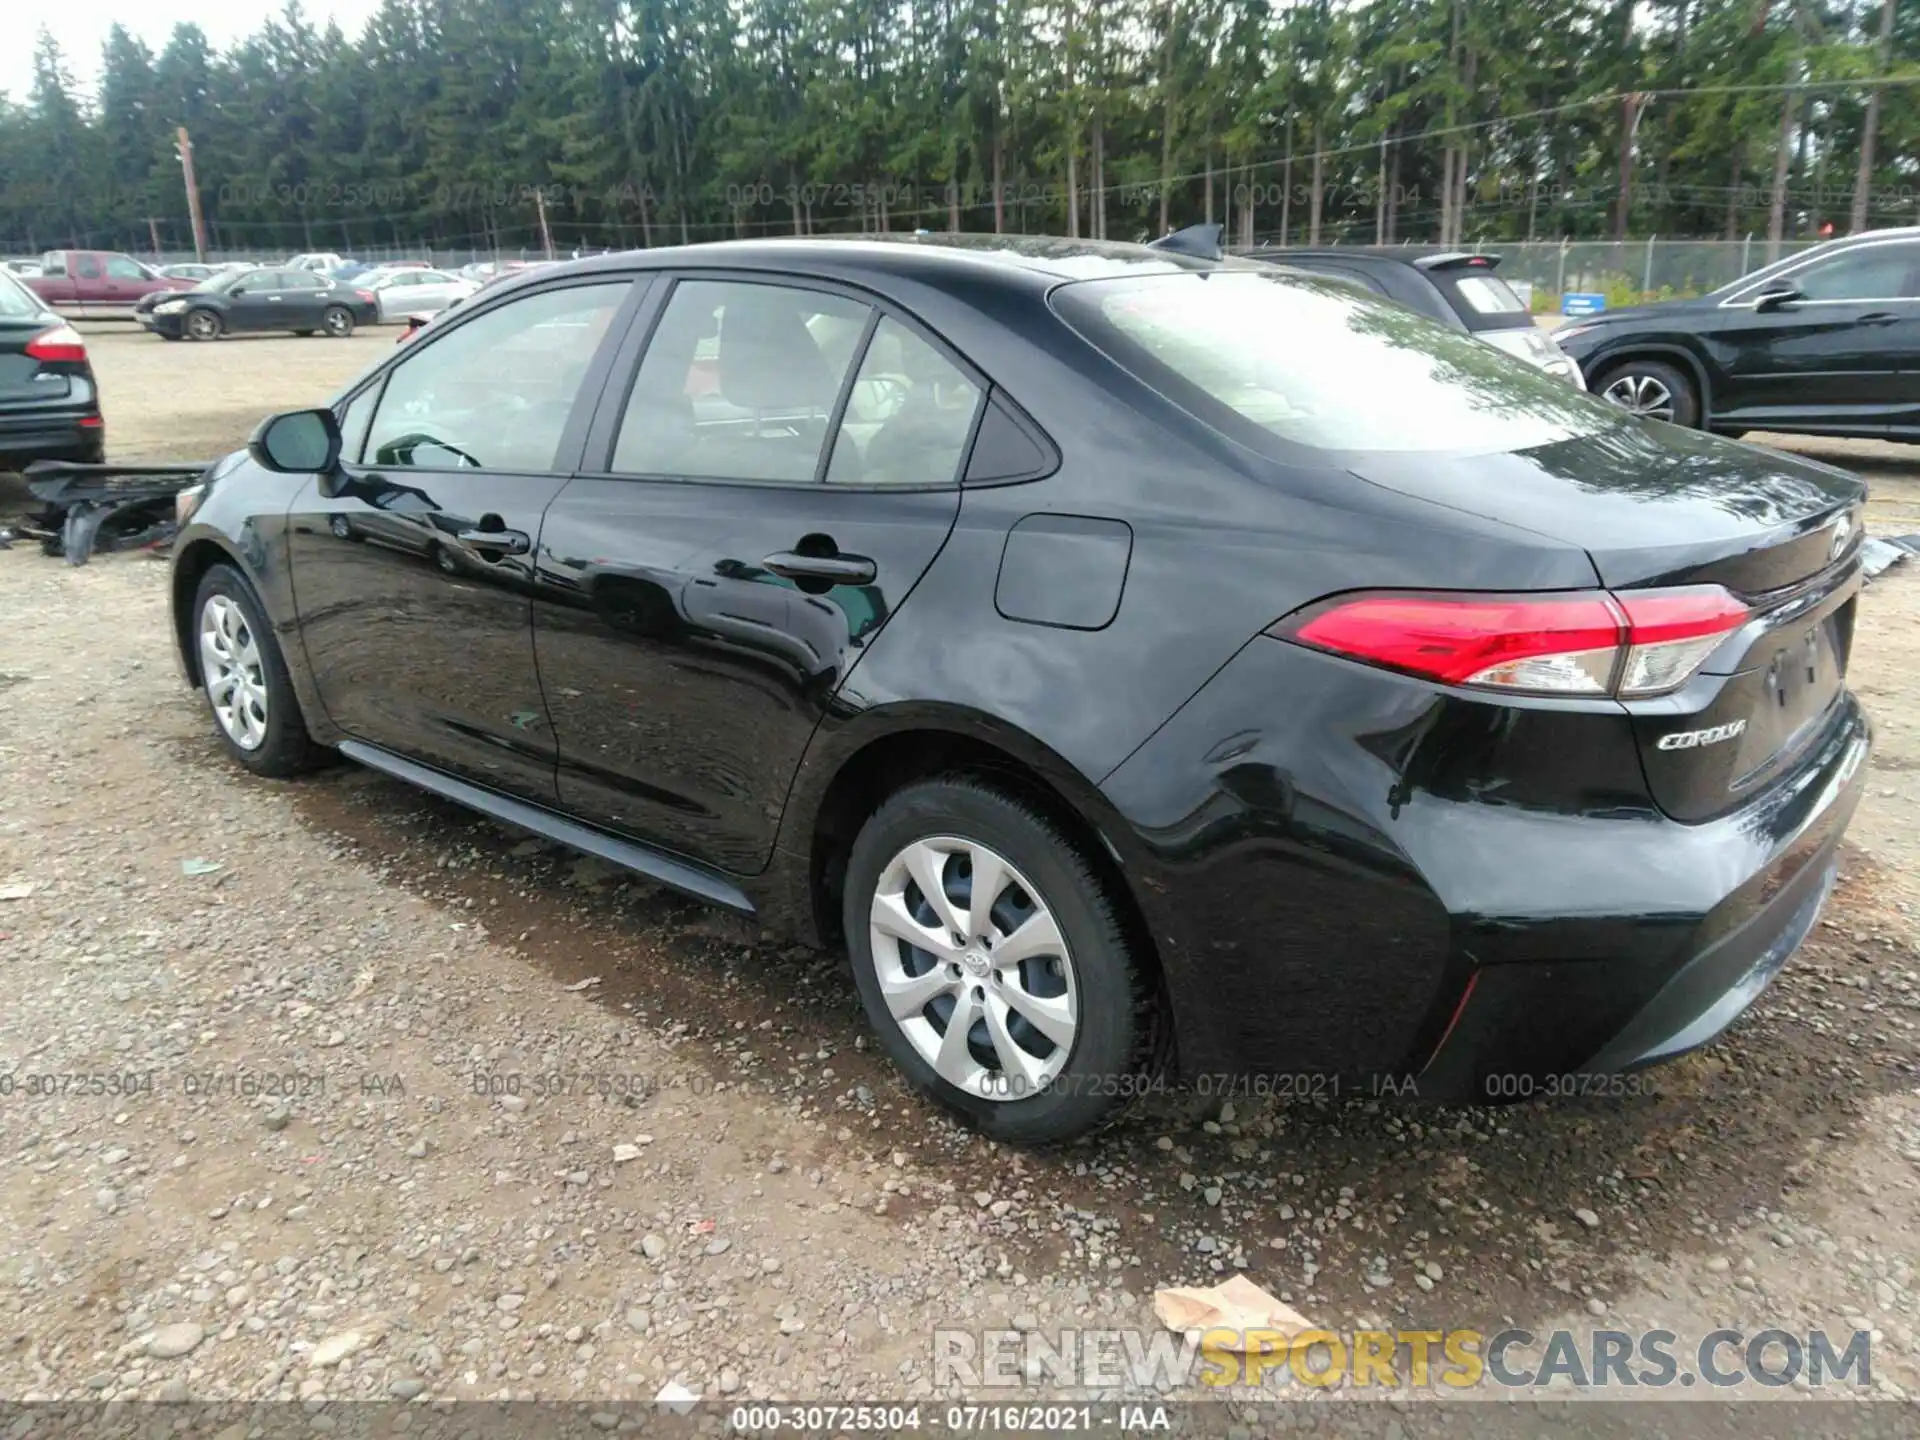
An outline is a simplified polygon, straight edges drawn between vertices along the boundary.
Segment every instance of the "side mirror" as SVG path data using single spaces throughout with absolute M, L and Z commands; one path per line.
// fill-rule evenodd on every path
M 342 444 L 338 421 L 330 409 L 312 409 L 276 414 L 261 422 L 248 441 L 248 452 L 256 463 L 273 472 L 292 474 L 329 474 L 337 467 Z
M 1755 310 L 1760 314 L 1779 310 L 1791 303 L 1803 298 L 1801 290 L 1786 281 L 1764 288 L 1756 298 Z
M 247 293 L 247 287 L 243 284 L 237 284 L 229 288 L 228 293 L 233 296 L 238 296 Z

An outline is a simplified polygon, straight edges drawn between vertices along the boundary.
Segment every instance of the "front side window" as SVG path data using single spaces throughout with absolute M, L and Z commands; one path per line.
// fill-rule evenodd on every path
M 627 402 L 611 466 L 616 473 L 684 478 L 809 483 L 817 476 L 833 409 L 871 312 L 864 304 L 836 295 L 774 284 L 698 280 L 678 283 L 651 339 Z
M 1204 420 L 1264 449 L 1274 440 L 1324 450 L 1425 452 L 1513 450 L 1603 431 L 1618 422 L 1617 414 L 1478 339 L 1328 279 L 1228 268 L 1218 270 L 1083 281 L 1056 290 L 1054 304 L 1067 322 L 1113 359 Z
M 630 287 L 623 281 L 567 287 L 523 297 L 453 328 L 400 361 L 391 372 L 368 432 L 363 463 L 376 466 L 545 472 L 552 469 L 558 445 L 592 359 Z
M 981 388 L 922 336 L 888 316 L 877 323 L 853 384 L 826 478 L 829 484 L 921 485 L 954 483 L 982 396 Z
M 1804 299 L 1838 301 L 1910 298 L 1920 294 L 1920 244 L 1880 244 L 1856 249 L 1814 263 L 1783 281 L 1798 289 Z
M 345 463 L 356 464 L 361 461 L 369 426 L 382 390 L 382 382 L 376 381 L 359 392 L 338 415 L 342 439 L 340 458 Z
M 135 280 L 142 280 L 148 278 L 148 274 L 137 262 L 126 256 L 116 255 L 106 259 L 106 273 L 109 278 Z

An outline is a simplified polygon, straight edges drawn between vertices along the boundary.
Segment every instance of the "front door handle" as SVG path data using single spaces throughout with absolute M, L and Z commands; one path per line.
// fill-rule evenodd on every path
M 458 532 L 456 537 L 459 542 L 476 551 L 496 555 L 523 555 L 529 552 L 532 540 L 527 533 L 514 530 L 495 530 L 469 529 Z
M 786 579 L 824 581 L 834 584 L 864 585 L 872 583 L 877 575 L 877 566 L 871 558 L 847 554 L 815 555 L 789 551 L 768 555 L 760 562 L 763 568 Z
M 1884 326 L 1896 323 L 1899 317 L 1889 312 L 1874 312 L 1860 317 L 1857 323 L 1867 326 Z

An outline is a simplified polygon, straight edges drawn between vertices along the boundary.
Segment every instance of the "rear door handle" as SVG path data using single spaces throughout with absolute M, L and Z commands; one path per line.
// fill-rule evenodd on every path
M 793 580 L 817 580 L 840 584 L 864 585 L 872 583 L 877 575 L 877 566 L 871 558 L 837 553 L 829 556 L 812 555 L 788 551 L 768 555 L 761 562 L 762 567 L 774 574 Z
M 1899 317 L 1889 312 L 1874 312 L 1860 317 L 1857 323 L 1868 326 L 1884 326 L 1896 323 Z
M 469 529 L 458 532 L 456 537 L 459 542 L 479 552 L 501 555 L 524 555 L 531 549 L 531 539 L 527 533 L 514 530 L 491 530 Z

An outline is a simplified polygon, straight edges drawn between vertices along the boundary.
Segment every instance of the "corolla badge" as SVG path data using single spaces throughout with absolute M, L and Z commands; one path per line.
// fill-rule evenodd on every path
M 1853 523 L 1848 516 L 1842 515 L 1835 522 L 1832 528 L 1830 559 L 1838 559 L 1845 551 L 1851 537 Z
M 1729 723 L 1692 731 L 1671 733 L 1660 738 L 1657 743 L 1657 748 L 1663 751 L 1692 749 L 1721 742 L 1736 737 L 1744 731 L 1747 723 L 1744 718 Z

